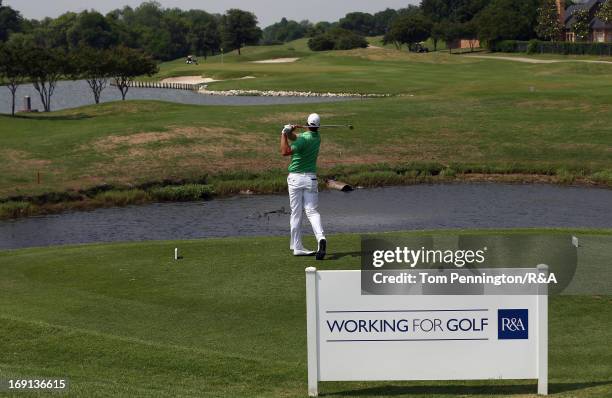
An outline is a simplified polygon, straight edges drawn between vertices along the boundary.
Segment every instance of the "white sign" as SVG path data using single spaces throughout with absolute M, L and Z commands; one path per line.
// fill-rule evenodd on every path
M 362 295 L 360 271 L 318 271 L 314 268 L 306 268 L 308 363 L 308 387 L 310 396 L 318 396 L 318 381 L 450 380 L 499 379 L 538 379 L 538 394 L 547 395 L 548 316 L 546 295 Z

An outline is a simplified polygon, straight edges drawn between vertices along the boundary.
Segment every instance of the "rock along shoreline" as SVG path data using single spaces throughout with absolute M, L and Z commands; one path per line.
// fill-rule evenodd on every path
M 391 94 L 365 93 L 367 94 L 351 93 L 334 93 L 330 92 L 324 93 L 317 92 L 291 91 L 276 91 L 268 90 L 264 91 L 258 90 L 231 90 L 217 91 L 209 90 L 205 87 L 202 87 L 198 92 L 203 95 L 218 96 L 253 96 L 276 97 L 324 97 L 333 98 L 337 97 L 360 98 L 383 98 L 395 96 Z

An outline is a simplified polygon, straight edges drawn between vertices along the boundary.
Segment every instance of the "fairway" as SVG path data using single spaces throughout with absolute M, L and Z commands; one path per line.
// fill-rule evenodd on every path
M 31 114 L 13 118 L 0 115 L 0 198 L 42 204 L 74 200 L 82 207 L 133 203 L 151 202 L 145 193 L 94 198 L 99 186 L 123 190 L 158 184 L 195 183 L 209 185 L 216 194 L 236 193 L 248 189 L 255 192 L 278 192 L 284 190 L 282 176 L 287 162 L 277 154 L 279 128 L 286 123 L 299 123 L 314 110 L 322 115 L 324 123 L 352 123 L 356 130 L 324 130 L 320 163 L 322 176 L 347 178 L 357 185 L 372 186 L 430 181 L 430 176 L 446 181 L 460 180 L 533 181 L 611 185 L 612 181 L 612 136 L 609 132 L 612 121 L 612 65 L 572 62 L 532 64 L 441 53 L 417 54 L 386 48 L 314 53 L 306 48 L 305 39 L 283 45 L 244 48 L 242 57 L 233 53 L 209 58 L 198 65 L 186 65 L 182 59 L 162 64 L 154 81 L 173 76 L 201 76 L 225 79 L 254 76 L 247 80 L 231 80 L 209 84 L 209 90 L 244 89 L 393 94 L 391 98 L 318 104 L 232 107 L 226 106 L 198 106 L 142 101 L 117 102 L 45 114 Z M 300 58 L 296 63 L 279 64 L 251 62 L 286 57 Z
M 286 238 L 233 238 L 191 241 L 57 247 L 0 252 L 0 315 L 2 323 L 0 330 L 0 376 L 53 376 L 70 378 L 70 396 L 109 396 L 302 397 L 306 395 L 306 346 L 304 268 L 315 263 L 311 258 L 295 258 L 289 255 Z M 557 397 L 602 397 L 612 395 L 612 357 L 609 309 L 612 303 L 609 296 L 558 296 L 550 298 L 550 392 Z M 535 396 L 535 381 L 486 381 L 482 382 L 433 382 L 321 383 L 321 393 L 327 396 L 389 397 L 393 396 L 452 397 L 459 395 L 528 397 Z M 612 231 L 580 231 L 546 230 L 547 233 L 575 233 L 581 240 L 579 271 L 583 274 L 608 270 L 611 252 Z M 337 235 L 329 237 L 332 247 L 326 262 L 315 264 L 322 269 L 355 269 L 359 267 L 359 235 Z M 179 247 L 184 259 L 172 261 L 174 247 Z M 544 232 L 540 230 L 504 232 L 511 234 Z M 438 232 L 432 234 L 452 234 L 457 232 Z

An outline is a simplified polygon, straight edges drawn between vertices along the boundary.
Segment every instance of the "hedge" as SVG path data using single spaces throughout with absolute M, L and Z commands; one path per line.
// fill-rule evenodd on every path
M 517 53 L 517 52 L 546 54 L 581 55 L 612 56 L 612 43 L 598 43 L 576 42 L 551 42 L 534 40 L 528 41 L 506 40 L 491 44 L 491 51 L 498 52 Z

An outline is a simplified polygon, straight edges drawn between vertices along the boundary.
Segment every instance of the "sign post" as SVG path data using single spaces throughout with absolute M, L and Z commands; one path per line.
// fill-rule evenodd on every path
M 318 381 L 361 381 L 538 379 L 538 394 L 547 395 L 548 315 L 546 294 L 512 295 L 362 295 L 360 271 L 319 271 L 311 267 L 306 269 L 307 336 L 308 360 L 308 396 L 318 396 Z M 546 266 L 538 266 L 538 272 L 547 272 Z
M 539 285 L 540 291 L 538 297 L 538 325 L 537 323 L 538 331 L 538 395 L 548 395 L 548 293 L 546 284 Z M 548 267 L 543 264 L 537 266 L 538 272 L 542 272 L 548 275 Z
M 309 396 L 317 397 L 318 393 L 318 383 L 319 379 L 318 368 L 318 331 L 317 286 L 316 276 L 317 272 L 315 267 L 310 267 L 306 269 L 306 294 L 307 316 L 307 338 L 308 372 L 308 390 Z

